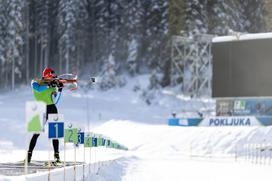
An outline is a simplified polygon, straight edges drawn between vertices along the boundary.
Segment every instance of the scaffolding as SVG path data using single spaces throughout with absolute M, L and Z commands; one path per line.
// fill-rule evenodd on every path
M 212 40 L 213 36 L 208 34 L 203 34 L 201 35 L 197 35 L 193 37 L 175 36 L 172 37 L 171 56 L 172 63 L 171 74 L 172 75 L 171 82 L 172 85 L 182 85 L 181 88 L 184 95 L 192 97 L 196 97 L 211 96 L 212 67 L 212 56 L 211 52 Z

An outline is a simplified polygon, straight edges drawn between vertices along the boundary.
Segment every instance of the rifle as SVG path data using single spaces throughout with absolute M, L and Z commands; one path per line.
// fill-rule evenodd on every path
M 49 86 L 53 84 L 51 83 L 54 82 L 56 83 L 54 87 L 59 87 L 61 83 L 62 84 L 67 88 L 72 91 L 77 89 L 78 88 L 78 84 L 77 75 L 71 74 L 63 74 L 54 78 L 48 79 L 42 79 L 37 81 L 41 84 L 45 84 Z M 92 84 L 96 82 L 96 78 L 91 76 L 88 82 L 88 83 Z
M 77 75 L 71 74 L 64 74 L 60 75 L 54 78 L 46 79 L 42 79 L 38 81 L 42 84 L 46 84 L 53 87 L 60 87 L 61 83 L 65 88 L 66 86 L 69 90 L 73 90 L 77 89 L 78 85 L 77 87 Z M 53 81 L 53 85 L 52 83 Z

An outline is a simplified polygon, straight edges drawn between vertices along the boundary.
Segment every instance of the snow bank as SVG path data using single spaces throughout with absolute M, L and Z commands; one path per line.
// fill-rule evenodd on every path
M 237 177 L 227 176 L 225 172 L 229 169 L 235 168 L 241 170 L 251 170 L 250 176 L 244 176 L 241 178 L 248 178 L 249 180 L 256 179 L 258 174 L 262 174 L 261 178 L 268 178 L 268 171 L 265 176 L 264 170 L 272 169 L 270 167 L 259 169 L 250 164 L 240 163 L 234 164 L 234 154 L 238 151 L 242 157 L 244 149 L 237 149 L 237 146 L 243 147 L 243 145 L 250 143 L 270 143 L 272 136 L 272 127 L 172 127 L 165 125 L 158 125 L 138 123 L 128 120 L 110 120 L 96 127 L 93 131 L 99 133 L 107 135 L 130 148 L 128 152 L 109 149 L 96 150 L 96 158 L 92 158 L 94 162 L 105 160 L 115 159 L 89 175 L 86 175 L 86 180 L 141 180 L 145 181 L 160 180 L 180 180 L 180 168 L 185 172 L 183 176 L 188 180 L 196 180 L 201 179 L 200 176 L 196 177 L 195 170 L 201 168 L 201 173 L 209 180 L 215 181 L 221 176 L 225 174 L 226 178 L 234 180 Z M 44 172 L 28 176 L 33 181 L 47 179 L 48 174 Z M 60 169 L 52 173 L 54 179 L 62 179 L 64 170 Z M 212 163 L 208 160 L 200 161 L 201 158 L 218 158 L 219 162 Z M 25 179 L 25 177 L 2 177 L 1 181 L 7 178 L 11 180 Z M 211 168 L 214 169 L 213 173 L 217 177 L 211 178 L 207 174 Z M 78 166 L 77 173 L 82 176 L 82 166 Z M 68 171 L 71 177 L 73 176 L 73 167 L 72 170 Z M 227 170 L 220 170 L 220 167 L 224 167 Z M 66 154 L 71 155 L 73 150 Z M 227 158 L 227 162 L 221 160 Z M 233 172 L 239 174 L 238 170 Z M 226 179 L 222 177 L 221 181 Z
M 250 144 L 271 143 L 272 137 L 272 127 L 171 127 L 167 125 L 167 120 L 173 111 L 180 116 L 187 116 L 194 115 L 198 111 L 208 111 L 214 109 L 214 102 L 210 100 L 192 100 L 176 94 L 171 90 L 164 90 L 155 105 L 147 106 L 139 97 L 139 92 L 133 92 L 133 86 L 137 81 L 132 79 L 128 86 L 124 88 L 110 90 L 106 92 L 91 91 L 86 95 L 80 91 L 75 94 L 65 93 L 63 98 L 59 105 L 60 113 L 64 114 L 67 122 L 71 122 L 81 128 L 86 127 L 86 97 L 88 97 L 90 109 L 91 131 L 105 135 L 128 147 L 129 152 L 111 149 L 95 148 L 92 151 L 91 163 L 110 161 L 95 172 L 87 176 L 85 180 L 111 180 L 115 181 L 126 180 L 156 181 L 161 180 L 170 181 L 191 180 L 205 180 L 214 181 L 245 180 L 249 181 L 258 180 L 269 180 L 271 167 L 259 167 L 249 164 L 234 163 L 234 154 L 238 151 L 241 157 L 244 153 L 243 145 Z M 14 94 L 0 95 L 0 102 L 4 102 L 0 110 L 2 128 L 0 126 L 0 160 L 4 162 L 23 160 L 25 155 L 23 138 L 24 134 L 24 105 L 26 100 L 33 100 L 32 91 L 20 92 Z M 48 154 L 48 140 L 45 134 L 40 136 L 33 156 L 34 160 L 46 159 Z M 218 162 L 214 163 L 209 160 L 199 161 L 198 157 L 227 157 L 229 162 Z M 47 171 L 28 176 L 28 180 L 47 180 Z M 63 169 L 57 169 L 52 172 L 54 179 L 62 180 Z M 70 144 L 67 148 L 67 160 L 73 161 L 73 148 Z M 10 177 L 0 176 L 0 180 L 25 180 L 25 177 Z M 83 151 L 81 147 L 78 151 L 78 161 L 83 161 Z M 73 178 L 73 168 L 66 170 L 68 179 Z M 82 177 L 81 171 L 83 167 L 77 166 L 78 177 Z M 63 144 L 59 153 L 63 159 Z M 148 77 L 144 77 L 137 82 L 146 81 Z
M 131 150 L 143 151 L 147 155 L 150 157 L 156 156 L 157 153 L 160 155 L 172 153 L 183 154 L 190 154 L 190 152 L 194 152 L 196 154 L 234 154 L 236 145 L 243 145 L 251 143 L 272 143 L 272 127 L 174 127 L 163 125 L 149 125 L 136 123 L 129 121 L 122 121 L 112 120 L 95 129 L 96 132 L 107 134 L 121 143 L 127 146 Z M 160 150 L 159 154 L 156 150 Z
M 116 166 L 111 167 L 104 173 L 99 173 L 100 179 L 105 173 L 105 177 L 112 172 L 111 169 L 120 169 L 124 173 L 115 180 L 140 180 L 145 181 L 172 180 L 176 181 L 183 180 L 207 180 L 211 181 L 226 180 L 243 180 L 252 181 L 259 177 L 262 181 L 269 180 L 270 176 L 268 171 L 271 167 L 262 165 L 262 169 L 258 166 L 254 165 L 250 162 L 235 162 L 237 154 L 240 160 L 244 157 L 245 152 L 244 145 L 249 144 L 271 143 L 272 133 L 272 127 L 172 127 L 164 125 L 151 125 L 132 122 L 128 120 L 111 120 L 96 128 L 95 131 L 102 133 L 106 133 L 114 139 L 118 140 L 129 147 L 130 151 L 126 153 L 122 159 L 117 162 L 120 167 Z M 253 150 L 255 154 L 260 154 L 255 150 Z

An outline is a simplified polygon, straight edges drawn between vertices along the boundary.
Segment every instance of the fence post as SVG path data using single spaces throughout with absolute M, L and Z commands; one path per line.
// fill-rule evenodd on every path
M 190 149 L 189 147 L 190 151 L 189 149 L 190 153 L 190 159 L 192 159 L 192 141 L 190 141 Z
M 256 142 L 255 147 L 256 153 L 255 151 L 256 159 L 256 164 L 258 164 L 259 160 L 259 155 L 258 148 L 258 144 Z
M 255 164 L 254 163 L 254 158 L 255 160 L 254 153 L 254 144 L 251 144 L 250 147 L 251 152 L 250 150 L 251 156 L 251 163 Z
M 251 144 L 247 143 L 247 151 L 248 157 L 247 155 L 247 160 L 250 164 L 250 145 Z
M 271 165 L 271 156 L 272 148 L 270 143 L 269 146 L 269 158 L 268 162 L 269 160 L 269 165 Z
M 210 143 L 210 139 L 208 143 L 209 143 L 208 147 L 209 145 L 210 153 L 210 159 L 212 159 L 213 150 L 211 144 Z
M 237 153 L 237 149 L 238 145 L 236 143 L 235 148 L 235 162 L 237 162 L 237 155 L 238 157 Z
M 263 164 L 266 165 L 266 144 L 264 141 L 263 146 L 261 149 L 262 149 Z
M 245 161 L 247 162 L 249 159 L 249 153 L 248 144 L 245 144 Z
M 267 159 L 267 143 L 264 143 L 264 149 L 263 147 L 264 151 L 263 155 L 264 157 L 264 165 L 266 165 Z
M 247 155 L 246 160 L 248 162 L 250 162 L 250 153 L 249 144 L 247 142 L 246 147 L 247 150 L 246 155 Z

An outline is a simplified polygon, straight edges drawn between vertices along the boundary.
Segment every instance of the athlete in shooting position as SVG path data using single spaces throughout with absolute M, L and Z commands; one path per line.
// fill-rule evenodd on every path
M 46 120 L 48 120 L 48 114 L 57 114 L 58 112 L 54 100 L 59 100 L 60 95 L 63 87 L 63 83 L 56 81 L 57 75 L 55 74 L 53 69 L 46 67 L 48 68 L 45 68 L 42 75 L 42 79 L 34 79 L 31 84 L 35 99 L 38 101 L 42 101 L 42 102 L 46 103 L 47 107 L 46 116 Z M 40 134 L 33 134 L 29 146 L 27 158 L 28 163 L 32 162 L 31 161 L 32 154 L 38 138 Z M 59 140 L 57 139 L 53 139 L 52 142 L 54 150 L 54 154 L 55 162 L 58 163 L 60 162 L 59 149 Z

